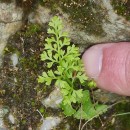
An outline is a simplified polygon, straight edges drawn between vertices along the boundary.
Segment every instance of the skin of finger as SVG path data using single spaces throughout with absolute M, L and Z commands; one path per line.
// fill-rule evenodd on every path
M 123 95 L 125 95 L 130 96 L 130 43 L 126 42 L 121 43 L 115 44 L 107 48 L 104 48 L 103 51 L 102 68 L 100 73 L 97 79 L 96 80 L 98 86 L 103 89 L 116 93 Z

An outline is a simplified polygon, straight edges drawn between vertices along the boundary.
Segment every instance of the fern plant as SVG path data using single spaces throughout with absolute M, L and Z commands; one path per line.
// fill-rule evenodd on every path
M 77 47 L 73 44 L 71 46 L 70 40 L 67 33 L 63 31 L 63 27 L 62 20 L 58 17 L 56 16 L 52 18 L 52 19 L 49 23 L 49 28 L 47 32 L 47 33 L 51 36 L 45 39 L 46 43 L 45 42 L 45 47 L 41 55 L 41 59 L 42 61 L 46 61 L 48 70 L 47 72 L 43 72 L 41 76 L 38 77 L 38 82 L 40 83 L 44 83 L 49 86 L 52 84 L 52 80 L 55 85 L 55 86 L 59 88 L 63 98 L 61 105 L 60 105 L 63 111 L 66 116 L 70 116 L 72 115 L 76 118 L 81 119 L 79 118 L 86 119 L 90 120 L 93 116 L 101 114 L 104 111 L 106 111 L 106 105 L 102 105 L 94 104 L 91 102 L 90 95 L 88 90 L 84 90 L 79 86 L 85 86 L 87 82 L 87 78 L 84 72 L 84 69 L 83 64 L 80 58 L 79 48 Z

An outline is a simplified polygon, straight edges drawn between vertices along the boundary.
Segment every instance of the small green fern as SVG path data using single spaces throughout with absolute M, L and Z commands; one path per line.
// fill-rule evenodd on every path
M 61 107 L 64 112 L 65 115 L 68 116 L 74 115 L 75 118 L 89 119 L 93 116 L 101 114 L 107 107 L 104 105 L 92 104 L 88 90 L 84 90 L 79 86 L 85 86 L 83 85 L 87 83 L 87 78 L 84 72 L 84 69 L 83 64 L 80 58 L 79 48 L 74 45 L 75 44 L 71 45 L 70 40 L 67 33 L 63 32 L 63 27 L 62 20 L 58 17 L 56 16 L 52 18 L 52 19 L 49 23 L 50 28 L 48 30 L 48 34 L 52 37 L 46 38 L 46 40 L 45 47 L 42 54 L 41 55 L 41 59 L 42 61 L 46 61 L 47 63 L 48 72 L 44 72 L 43 71 L 42 76 L 39 76 L 38 81 L 40 83 L 44 83 L 49 86 L 53 83 L 55 83 L 55 86 L 59 88 L 63 97 L 62 104 L 61 102 Z M 92 86 L 93 82 L 92 83 L 88 86 Z M 81 107 L 80 107 L 82 104 L 82 110 Z M 101 111 L 99 114 L 99 110 Z

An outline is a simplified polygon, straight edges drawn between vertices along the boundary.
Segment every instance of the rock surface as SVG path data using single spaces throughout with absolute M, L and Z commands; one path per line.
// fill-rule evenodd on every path
M 52 91 L 48 97 L 42 100 L 42 104 L 46 107 L 48 108 L 49 107 L 56 109 L 60 108 L 59 107 L 59 105 L 62 101 L 62 96 L 59 89 L 57 87 L 56 89 Z
M 120 17 L 117 13 L 112 4 L 112 0 L 99 0 L 95 1 L 95 0 L 91 1 L 91 0 L 86 1 L 86 4 L 83 0 L 78 2 L 74 1 L 66 2 L 63 0 L 59 2 L 55 3 L 50 0 L 50 2 L 48 1 L 44 3 L 44 0 L 43 2 L 44 6 L 38 5 L 37 9 L 30 13 L 29 18 L 28 16 L 28 21 L 34 23 L 39 23 L 46 27 L 46 25 L 49 21 L 51 17 L 55 15 L 59 15 L 63 18 L 64 22 L 65 30 L 69 33 L 71 38 L 74 43 L 85 48 L 91 45 L 99 43 L 109 42 L 113 42 L 126 41 L 130 40 L 130 21 L 125 19 L 127 18 L 120 15 Z M 14 0 L 10 3 L 4 3 L 0 2 L 0 53 L 0 57 L 9 37 L 13 34 L 18 30 L 19 30 L 22 24 L 22 20 L 23 12 L 22 8 L 18 7 L 16 7 L 15 2 Z M 121 0 L 120 3 L 125 4 L 123 0 Z
M 82 3 L 81 7 L 78 2 L 71 1 L 67 3 L 63 0 L 65 2 L 59 2 L 59 4 L 55 3 L 57 8 L 55 8 L 53 13 L 52 14 L 51 8 L 53 8 L 51 4 L 51 2 L 46 2 L 46 7 L 44 6 L 39 5 L 37 9 L 37 10 L 30 14 L 29 19 L 30 22 L 37 22 L 43 25 L 43 26 L 47 23 L 49 22 L 50 18 L 54 15 L 60 15 L 64 20 L 64 26 L 66 31 L 69 32 L 71 38 L 73 42 L 77 43 L 75 44 L 80 44 L 80 46 L 84 46 L 87 47 L 94 44 L 106 42 L 113 42 L 126 41 L 130 40 L 130 21 L 125 19 L 125 17 L 121 16 L 118 15 L 114 9 L 114 8 L 111 1 L 109 0 L 92 1 L 90 2 L 89 0 L 85 3 L 89 3 L 89 5 L 86 4 L 86 5 Z M 79 19 L 73 20 L 71 15 L 78 15 L 76 16 L 80 18 Z M 89 16 L 89 13 L 87 9 L 87 7 L 90 9 L 91 17 L 87 16 L 87 13 Z M 75 13 L 75 14 L 70 14 L 73 12 L 75 11 Z M 82 17 L 80 16 L 85 15 Z M 80 13 L 78 14 L 77 14 L 76 13 Z
M 125 16 L 118 15 L 112 4 L 112 0 L 90 0 L 86 1 L 82 0 L 79 0 L 79 3 L 75 0 L 68 2 L 68 3 L 63 0 L 57 1 L 57 3 L 54 2 L 54 0 L 50 0 L 45 2 L 43 1 L 44 6 L 38 5 L 37 9 L 30 13 L 28 17 L 28 22 L 33 23 L 38 23 L 40 24 L 46 29 L 48 23 L 53 16 L 56 15 L 60 16 L 63 20 L 64 23 L 65 31 L 69 32 L 69 35 L 72 40 L 73 43 L 77 44 L 82 48 L 84 49 L 92 45 L 100 43 L 113 42 L 125 41 L 129 41 L 130 39 L 130 22 L 128 18 L 127 20 Z M 22 22 L 23 13 L 23 9 L 19 7 L 16 7 L 15 2 L 16 1 L 13 1 L 9 3 L 4 3 L 0 2 L 0 64 L 1 62 L 3 50 L 6 45 L 8 41 L 8 38 L 21 28 Z M 57 95 L 60 93 L 56 91 L 53 91 L 47 98 L 42 101 L 43 104 L 47 107 L 57 108 L 58 104 L 62 99 L 61 95 Z M 47 117 L 41 126 L 41 130 L 50 130 L 61 122 L 61 119 L 57 117 Z M 11 59 L 12 59 L 14 67 L 15 67 L 18 61 L 18 57 L 16 55 L 12 55 Z M 4 129 L 4 126 L 2 118 L 0 118 L 0 125 L 1 125 L 0 129 Z M 12 121 L 10 122 L 14 123 L 14 121 L 13 117 L 11 117 Z M 113 96 L 109 98 L 112 100 Z M 110 102 L 107 100 L 106 98 L 106 102 Z M 102 94 L 103 95 L 103 99 L 104 99 L 104 95 Z M 121 0 L 119 1 L 123 1 L 125 0 Z M 101 96 L 101 92 L 99 92 L 100 94 Z M 101 97 L 97 97 L 98 99 Z
M 64 22 L 65 30 L 70 33 L 69 34 L 72 40 L 75 44 L 79 44 L 82 48 L 86 48 L 94 44 L 108 42 L 113 42 L 126 41 L 130 40 L 130 21 L 125 19 L 127 18 L 117 14 L 117 12 L 112 4 L 112 0 L 100 0 L 94 1 L 96 0 L 81 1 L 78 2 L 74 1 L 66 2 L 63 0 L 56 3 L 50 0 L 50 1 L 42 2 L 44 6 L 38 5 L 37 9 L 32 12 L 28 17 L 28 21 L 34 23 L 39 23 L 46 27 L 46 25 L 49 21 L 51 17 L 55 15 L 59 15 L 63 18 Z M 0 3 L 0 29 L 1 27 L 0 34 L 0 57 L 9 37 L 13 34 L 18 30 L 19 30 L 22 24 L 22 20 L 23 12 L 22 8 L 18 7 L 16 7 L 15 2 L 14 0 L 10 3 Z M 125 4 L 123 0 L 119 2 L 125 5 Z
M 2 62 L 2 55 L 4 48 L 6 45 L 8 41 L 8 38 L 12 35 L 18 30 L 19 30 L 22 24 L 22 18 L 23 12 L 21 8 L 16 7 L 15 2 L 15 1 L 10 2 L 12 3 L 4 3 L 0 2 L 0 66 Z M 0 114 L 0 129 L 2 130 L 6 130 L 6 128 L 3 123 L 3 117 L 1 113 Z M 1 111 L 3 111 L 2 108 Z
M 58 125 L 61 121 L 62 120 L 58 117 L 47 117 L 47 118 L 43 120 L 43 124 L 41 125 L 40 130 L 51 130 Z
M 8 109 L 1 106 L 0 107 L 0 130 L 7 130 L 5 125 L 3 119 L 6 113 L 7 114 L 8 113 Z
M 1 59 L 3 50 L 7 43 L 8 38 L 12 35 L 17 31 L 19 30 L 22 24 L 22 22 L 23 10 L 15 5 L 15 1 L 10 2 L 12 3 L 4 3 L 0 2 L 0 62 L 1 64 Z

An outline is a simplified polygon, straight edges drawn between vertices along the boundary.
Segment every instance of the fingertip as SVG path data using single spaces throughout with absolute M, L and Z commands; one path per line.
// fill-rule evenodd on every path
M 95 81 L 98 77 L 101 71 L 102 66 L 103 50 L 103 49 L 108 47 L 112 45 L 113 44 L 100 44 L 96 45 L 90 48 L 86 51 L 85 52 L 82 57 L 86 72 L 89 77 L 95 79 Z
M 129 96 L 130 94 L 130 86 L 127 85 L 130 84 L 130 78 L 128 77 L 130 75 L 130 67 L 127 67 L 128 68 L 126 71 L 126 63 L 128 64 L 127 66 L 130 65 L 130 59 L 126 58 L 127 56 L 128 58 L 128 54 L 130 51 L 130 43 L 126 43 L 125 42 L 121 43 L 112 43 L 96 45 L 87 50 L 84 54 L 82 58 L 84 63 L 86 72 L 89 77 L 94 79 L 97 83 L 99 87 L 109 91 L 123 95 L 125 95 Z M 129 75 L 127 76 L 125 75 Z

